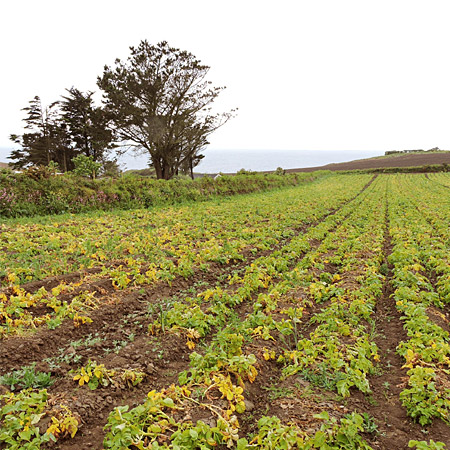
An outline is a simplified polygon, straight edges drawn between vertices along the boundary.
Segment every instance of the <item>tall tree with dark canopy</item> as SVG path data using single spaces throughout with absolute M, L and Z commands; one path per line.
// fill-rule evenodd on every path
M 112 142 L 114 138 L 112 131 L 108 127 L 109 120 L 103 109 L 95 106 L 92 97 L 94 93 L 90 92 L 84 93 L 73 87 L 67 90 L 70 95 L 64 96 L 60 104 L 63 121 L 67 126 L 76 151 L 82 153 L 88 157 L 92 157 L 94 161 L 98 162 L 105 159 L 105 151 L 113 147 Z
M 234 112 L 211 114 L 211 105 L 225 87 L 212 87 L 210 81 L 205 80 L 210 68 L 202 63 L 191 53 L 170 47 L 167 42 L 162 42 L 154 46 L 143 40 L 137 48 L 131 47 L 131 55 L 126 62 L 116 59 L 114 67 L 105 66 L 103 75 L 98 78 L 98 86 L 103 90 L 105 106 L 110 115 L 119 139 L 139 151 L 144 151 L 149 153 L 157 178 L 170 179 L 186 164 L 191 168 L 201 160 L 199 153 L 207 143 L 207 137 L 230 118 Z
M 47 165 L 52 161 L 58 163 L 61 168 L 67 167 L 68 163 L 73 155 L 70 153 L 70 142 L 65 125 L 60 122 L 58 112 L 58 102 L 54 102 L 47 107 L 43 107 L 39 96 L 35 96 L 29 103 L 29 106 L 23 109 L 27 114 L 24 120 L 26 124 L 25 129 L 30 131 L 20 135 L 11 134 L 10 139 L 17 144 L 21 145 L 21 149 L 13 150 L 8 158 L 14 161 L 11 165 L 16 168 L 23 168 L 30 165 Z

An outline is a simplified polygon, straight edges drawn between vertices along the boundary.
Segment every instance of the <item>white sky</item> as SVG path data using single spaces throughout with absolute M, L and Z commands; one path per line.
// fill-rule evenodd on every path
M 76 1 L 46 0 L 7 0 L 0 2 L 0 147 L 10 147 L 9 134 L 22 132 L 23 109 L 35 95 L 40 95 L 45 104 L 57 100 L 71 85 L 83 90 L 97 90 L 96 79 L 105 64 L 112 65 L 115 58 L 127 59 L 130 46 L 137 46 L 142 38 L 153 44 L 165 39 L 171 45 L 191 52 L 211 68 L 210 77 L 215 85 L 227 85 L 216 105 L 219 110 L 239 107 L 239 115 L 210 137 L 211 148 L 270 149 L 384 150 L 440 147 L 450 150 L 450 28 L 449 24 L 450 2 L 446 0 L 339 0 L 237 0 L 218 1 L 188 0 L 80 0 Z

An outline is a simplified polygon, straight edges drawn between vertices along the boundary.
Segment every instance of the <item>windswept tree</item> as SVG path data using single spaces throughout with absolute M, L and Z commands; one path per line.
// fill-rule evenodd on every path
M 10 139 L 22 147 L 11 152 L 9 159 L 13 160 L 12 166 L 19 169 L 34 165 L 48 165 L 51 161 L 56 162 L 61 170 L 65 172 L 74 169 L 73 158 L 80 154 L 90 157 L 96 162 L 100 162 L 104 165 L 110 163 L 106 157 L 106 151 L 114 147 L 114 134 L 109 127 L 109 120 L 103 108 L 93 105 L 92 92 L 84 93 L 73 87 L 66 91 L 70 94 L 61 101 L 57 101 L 44 108 L 38 95 L 29 102 L 29 106 L 23 109 L 27 113 L 24 119 L 26 131 L 21 135 L 11 134 Z
M 114 138 L 113 132 L 108 126 L 109 120 L 104 110 L 100 107 L 94 105 L 93 97 L 94 93 L 90 92 L 84 93 L 73 87 L 71 89 L 67 89 L 68 95 L 61 97 L 64 99 L 60 103 L 61 112 L 63 121 L 67 126 L 74 147 L 77 153 L 81 153 L 88 157 L 92 157 L 95 162 L 97 162 L 105 160 L 105 152 L 113 147 L 112 143 Z
M 44 107 L 39 96 L 35 96 L 29 103 L 29 106 L 22 109 L 27 113 L 24 119 L 26 132 L 22 135 L 11 134 L 10 138 L 14 143 L 21 145 L 20 149 L 13 150 L 8 158 L 13 160 L 12 166 L 16 168 L 23 168 L 32 165 L 47 165 L 52 161 L 57 163 L 61 168 L 66 170 L 73 155 L 70 146 L 70 140 L 68 135 L 66 126 L 60 121 L 58 107 L 58 102 L 53 102 L 48 106 Z
M 188 165 L 192 169 L 201 159 L 200 151 L 205 147 L 209 135 L 232 117 L 233 111 L 220 114 L 211 114 L 211 105 L 225 87 L 213 87 L 206 77 L 210 68 L 202 63 L 191 53 L 170 47 L 167 42 L 162 42 L 154 46 L 143 40 L 137 48 L 131 47 L 131 55 L 126 62 L 116 59 L 114 67 L 105 66 L 103 74 L 98 80 L 98 86 L 103 90 L 105 107 L 110 115 L 119 140 L 139 151 L 148 153 L 157 178 L 170 179 L 182 168 Z

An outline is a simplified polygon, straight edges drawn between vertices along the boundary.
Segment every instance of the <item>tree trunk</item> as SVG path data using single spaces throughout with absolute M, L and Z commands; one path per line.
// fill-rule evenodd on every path
M 173 176 L 173 167 L 170 166 L 167 162 L 163 161 L 163 178 L 166 180 L 168 180 L 172 178 Z
M 46 140 L 47 154 L 47 165 L 49 164 L 51 160 L 50 153 L 50 138 L 48 134 L 48 132 L 46 135 L 44 130 L 45 142 Z
M 162 179 L 163 177 L 163 170 L 161 166 L 161 164 L 158 158 L 154 158 L 152 157 L 153 166 L 154 166 L 156 174 L 157 179 Z
M 171 177 L 170 171 L 168 166 L 166 165 L 164 165 L 163 170 L 163 177 L 165 180 L 169 180 Z

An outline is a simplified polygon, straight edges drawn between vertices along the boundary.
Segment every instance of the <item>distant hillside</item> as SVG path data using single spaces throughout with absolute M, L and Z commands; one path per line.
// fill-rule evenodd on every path
M 329 170 L 333 171 L 344 170 L 360 170 L 381 168 L 408 167 L 415 167 L 429 165 L 440 165 L 445 163 L 450 165 L 450 151 L 440 151 L 442 152 L 433 153 L 425 152 L 423 153 L 411 154 L 389 155 L 388 157 L 383 157 L 364 159 L 341 163 L 333 163 L 322 166 L 293 169 L 287 169 L 286 172 L 310 172 L 318 170 Z
M 3 168 L 7 168 L 9 167 L 8 163 L 4 163 L 0 162 L 0 169 Z

